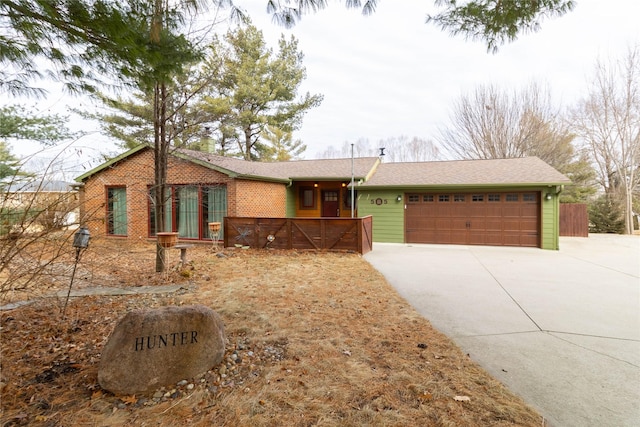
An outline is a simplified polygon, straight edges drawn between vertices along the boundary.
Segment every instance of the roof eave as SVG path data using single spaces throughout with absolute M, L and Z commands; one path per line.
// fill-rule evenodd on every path
M 288 184 L 291 180 L 287 178 L 279 178 L 263 176 L 258 175 L 242 174 L 236 174 L 233 178 L 240 179 L 268 182 L 282 183 L 286 183 Z
M 151 148 L 151 146 L 147 144 L 143 143 L 117 156 L 79 176 L 75 178 L 75 182 L 81 182 L 95 174 L 105 169 L 110 167 L 116 163 L 146 148 Z
M 364 183 L 356 187 L 358 188 L 367 189 L 400 189 L 425 190 L 447 188 L 459 190 L 460 189 L 474 189 L 513 188 L 536 187 L 542 187 L 562 185 L 566 185 L 571 182 L 541 182 L 539 183 L 487 183 L 465 184 L 392 184 L 386 185 L 382 184 L 374 185 Z

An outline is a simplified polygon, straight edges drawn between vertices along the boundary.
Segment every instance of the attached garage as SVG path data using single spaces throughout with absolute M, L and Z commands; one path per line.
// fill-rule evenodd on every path
M 410 193 L 406 195 L 405 224 L 405 243 L 415 243 L 482 245 L 511 246 L 527 246 L 538 247 L 540 243 L 540 198 L 537 192 L 493 192 L 451 193 L 446 192 L 432 193 Z
M 478 245 L 536 247 L 555 250 L 559 248 L 559 193 L 570 180 L 546 163 L 536 157 L 528 158 L 380 164 L 370 179 L 358 185 L 358 216 L 373 215 L 373 241 L 378 242 Z

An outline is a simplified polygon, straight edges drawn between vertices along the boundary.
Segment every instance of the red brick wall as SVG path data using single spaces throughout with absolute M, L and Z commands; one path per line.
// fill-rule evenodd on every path
M 229 216 L 248 217 L 286 217 L 286 188 L 284 184 L 257 181 L 241 180 L 235 180 L 234 194 L 228 196 L 230 205 L 232 197 L 234 198 L 236 209 L 234 214 L 229 213 Z
M 144 149 L 97 173 L 86 180 L 81 200 L 84 201 L 81 222 L 89 227 L 92 236 L 105 236 L 107 231 L 106 218 L 106 189 L 110 186 L 126 186 L 127 196 L 127 205 L 128 239 L 148 239 L 148 187 L 154 183 L 153 153 L 151 149 Z M 284 184 L 241 180 L 235 180 L 214 170 L 174 157 L 169 157 L 167 183 L 176 185 L 187 184 L 203 185 L 216 184 L 227 184 L 227 216 L 285 216 L 286 189 Z

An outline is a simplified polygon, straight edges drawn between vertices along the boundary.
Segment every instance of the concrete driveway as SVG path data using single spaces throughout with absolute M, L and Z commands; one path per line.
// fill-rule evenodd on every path
M 440 331 L 452 338 L 463 351 L 543 415 L 549 426 L 603 427 L 640 426 L 640 236 L 592 235 L 588 238 L 560 238 L 560 252 L 526 248 L 434 245 L 374 244 L 373 251 L 365 255 L 365 259 L 384 275 L 391 285 Z

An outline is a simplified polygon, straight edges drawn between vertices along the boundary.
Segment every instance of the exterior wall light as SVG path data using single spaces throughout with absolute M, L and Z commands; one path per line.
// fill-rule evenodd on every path
M 398 195 L 396 198 L 397 203 L 398 202 L 401 202 L 402 200 L 402 195 Z
M 549 201 L 553 198 L 552 197 L 551 193 L 546 193 L 545 198 L 545 200 Z

